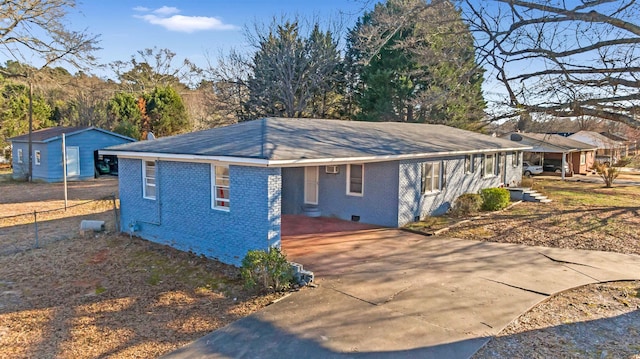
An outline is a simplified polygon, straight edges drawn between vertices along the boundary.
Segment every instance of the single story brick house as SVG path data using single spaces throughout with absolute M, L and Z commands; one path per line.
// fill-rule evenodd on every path
M 585 175 L 590 174 L 594 163 L 596 147 L 590 144 L 581 142 L 568 137 L 556 134 L 532 133 L 510 133 L 502 137 L 533 147 L 525 151 L 524 158 L 532 164 L 543 166 L 545 171 L 559 173 L 563 176 L 571 176 L 574 174 L 580 174 Z
M 490 187 L 519 185 L 522 175 L 522 151 L 531 147 L 503 139 L 441 125 L 402 123 L 364 122 L 311 119 L 265 118 L 219 128 L 111 147 L 100 153 L 118 156 L 121 211 L 121 228 L 147 239 L 208 256 L 237 266 L 248 250 L 280 245 L 281 217 L 290 214 L 333 217 L 384 226 L 397 227 L 426 216 L 444 214 L 459 195 Z
M 66 127 L 61 126 L 42 129 L 32 132 L 32 179 L 36 181 L 53 182 L 63 182 L 63 168 L 62 135 L 65 134 L 65 142 L 67 162 L 67 179 L 72 180 L 79 180 L 94 179 L 96 171 L 96 164 L 98 157 L 98 150 L 110 146 L 134 142 L 134 139 L 96 127 Z M 29 134 L 24 134 L 10 139 L 12 150 L 13 179 L 25 179 L 28 175 L 29 167 Z
M 622 158 L 622 154 L 626 152 L 626 145 L 624 142 L 615 140 L 597 132 L 591 131 L 586 131 L 582 130 L 571 135 L 567 138 L 589 144 L 596 149 L 596 160 L 603 163 L 609 164 L 613 164 Z

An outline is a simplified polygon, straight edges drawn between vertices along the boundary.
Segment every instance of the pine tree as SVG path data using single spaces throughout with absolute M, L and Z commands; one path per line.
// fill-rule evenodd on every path
M 351 70 L 357 73 L 353 77 L 357 80 L 352 89 L 358 109 L 353 115 L 357 120 L 439 123 L 467 129 L 479 129 L 484 113 L 485 104 L 481 90 L 483 70 L 476 65 L 472 36 L 461 18 L 460 13 L 449 1 L 434 1 L 428 4 L 421 0 L 388 0 L 385 4 L 378 3 L 373 10 L 362 17 L 348 35 L 348 62 L 354 64 Z

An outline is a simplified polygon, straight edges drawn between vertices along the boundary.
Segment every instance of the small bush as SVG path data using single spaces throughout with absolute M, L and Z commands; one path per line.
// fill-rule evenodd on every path
M 248 252 L 242 262 L 241 270 L 241 274 L 247 288 L 253 288 L 257 286 L 264 290 L 280 291 L 289 288 L 293 281 L 293 270 L 285 255 L 279 248 L 271 247 L 268 251 L 260 250 L 253 250 Z
M 472 193 L 463 194 L 456 199 L 452 208 L 451 215 L 460 217 L 467 216 L 479 212 L 482 207 L 483 202 L 483 198 L 480 194 Z
M 615 179 L 619 176 L 620 172 L 616 167 L 610 167 L 606 165 L 599 162 L 595 162 L 592 169 L 595 170 L 598 175 L 603 179 L 606 188 L 611 188 Z
M 625 167 L 631 164 L 633 160 L 633 157 L 627 156 L 628 157 L 624 157 L 619 160 L 612 166 L 617 167 Z
M 479 191 L 483 201 L 482 205 L 482 209 L 488 211 L 495 211 L 500 210 L 505 208 L 509 205 L 510 199 L 510 193 L 508 189 L 502 188 L 487 188 Z

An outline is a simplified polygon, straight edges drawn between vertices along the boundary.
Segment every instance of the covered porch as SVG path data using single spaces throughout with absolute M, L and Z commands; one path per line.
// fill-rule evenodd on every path
M 398 227 L 398 183 L 399 169 L 397 160 L 387 162 L 332 164 L 291 167 L 283 167 L 281 171 L 281 215 L 303 216 L 289 218 L 323 217 L 343 220 L 349 222 L 355 222 L 373 224 L 390 227 Z M 332 224 L 332 222 L 327 222 L 322 225 Z M 307 222 L 313 226 L 312 222 Z

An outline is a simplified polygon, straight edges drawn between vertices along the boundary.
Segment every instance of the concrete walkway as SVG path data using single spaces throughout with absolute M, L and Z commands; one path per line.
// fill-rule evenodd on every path
M 283 241 L 283 246 L 289 245 L 297 255 L 291 258 L 316 273 L 318 288 L 309 288 L 291 295 L 263 310 L 212 333 L 165 357 L 174 358 L 468 358 L 515 318 L 552 294 L 586 284 L 605 281 L 640 279 L 640 256 L 593 251 L 573 250 L 426 237 L 394 229 L 375 229 L 355 232 L 326 234 L 305 243 Z M 296 246 L 315 246 L 313 251 L 294 250 Z

